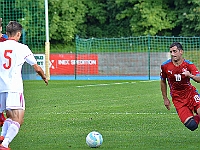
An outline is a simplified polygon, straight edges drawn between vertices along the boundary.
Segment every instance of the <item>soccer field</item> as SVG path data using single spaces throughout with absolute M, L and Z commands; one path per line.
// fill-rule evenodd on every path
M 47 86 L 41 81 L 24 81 L 24 91 L 26 102 L 26 111 L 24 121 L 19 133 L 10 145 L 12 150 L 65 150 L 69 149 L 74 150 L 84 150 L 91 149 L 86 144 L 85 139 L 88 133 L 92 131 L 97 131 L 102 134 L 104 140 L 102 146 L 97 149 L 104 150 L 181 150 L 200 149 L 199 143 L 200 133 L 199 129 L 193 132 L 189 131 L 180 121 L 172 104 L 170 112 L 164 107 L 160 89 L 160 85 L 159 81 L 102 81 L 104 80 L 92 81 L 71 80 L 69 81 L 49 81 L 49 85 Z M 200 88 L 200 84 L 195 84 L 196 88 Z

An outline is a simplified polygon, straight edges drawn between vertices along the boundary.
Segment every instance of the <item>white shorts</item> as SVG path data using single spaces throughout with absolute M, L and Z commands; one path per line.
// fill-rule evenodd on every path
M 5 93 L 0 93 L 0 112 L 5 111 L 3 110 L 17 109 L 21 109 L 25 110 L 25 102 L 23 93 L 15 92 L 3 92 Z

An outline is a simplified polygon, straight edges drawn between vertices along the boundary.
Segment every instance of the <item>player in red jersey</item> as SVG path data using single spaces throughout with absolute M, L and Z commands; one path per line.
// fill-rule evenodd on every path
M 198 128 L 198 126 L 200 119 L 200 98 L 196 88 L 190 83 L 190 79 L 193 79 L 195 82 L 200 83 L 200 73 L 197 68 L 193 63 L 188 60 L 185 60 L 182 55 L 183 55 L 183 49 L 181 44 L 177 42 L 176 42 L 170 45 L 170 51 L 171 59 L 168 60 L 161 65 L 161 71 L 160 75 L 161 79 L 160 84 L 161 88 L 161 92 L 164 100 L 164 104 L 169 111 L 170 109 L 170 101 L 167 95 L 167 86 L 166 79 L 167 79 L 170 90 L 170 94 L 172 98 L 172 101 L 177 111 L 179 117 L 181 121 L 186 127 L 192 131 L 193 131 Z
M 2 18 L 0 18 L 0 42 L 6 41 L 7 37 L 8 38 L 6 34 L 2 34 Z M 4 113 L 2 112 L 0 112 L 0 126 L 3 126 L 3 124 L 6 119 L 4 116 Z M 0 140 L 1 142 L 1 138 Z

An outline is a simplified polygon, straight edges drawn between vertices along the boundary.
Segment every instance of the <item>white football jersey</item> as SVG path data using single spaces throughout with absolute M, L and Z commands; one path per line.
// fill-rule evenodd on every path
M 22 70 L 22 66 L 24 63 L 25 62 L 29 63 L 31 65 L 37 64 L 37 62 L 33 54 L 29 48 L 28 47 L 28 46 L 21 43 L 17 42 L 14 40 L 6 40 L 8 41 L 0 42 L 0 93 L 3 92 L 23 92 L 23 84 L 21 70 Z

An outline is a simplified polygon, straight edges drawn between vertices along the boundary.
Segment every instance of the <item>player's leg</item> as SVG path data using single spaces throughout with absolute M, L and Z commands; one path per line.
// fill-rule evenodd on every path
M 9 114 L 10 117 L 8 117 L 12 120 L 12 124 L 9 127 L 2 143 L 2 144 L 4 147 L 8 147 L 9 144 L 14 138 L 18 133 L 21 125 L 23 122 L 24 114 L 24 110 L 20 109 L 18 110 L 7 110 L 6 113 Z
M 6 114 L 7 116 L 10 120 L 10 126 L 8 128 L 3 141 L 2 144 L 3 147 L 8 148 L 9 143 L 11 142 L 18 133 L 21 125 L 23 122 L 24 115 L 25 109 L 25 103 L 23 93 L 8 93 L 8 95 L 6 101 Z
M 3 112 L 6 108 L 6 101 L 7 93 L 5 92 L 1 93 L 0 94 L 0 111 Z M 4 139 L 4 136 L 2 135 L 5 135 L 7 131 L 8 127 L 8 125 L 6 121 L 5 122 L 5 123 L 1 125 L 3 125 L 2 128 L 0 139 L 0 145 Z
M 179 117 L 181 121 L 185 126 L 186 127 L 190 130 L 193 131 L 198 128 L 198 124 L 195 120 L 193 113 L 187 106 L 185 106 L 177 110 Z
M 195 121 L 199 124 L 200 120 L 200 104 L 198 104 L 195 108 L 195 112 L 197 113 L 194 117 Z
M 0 144 L 3 142 L 4 138 L 7 133 L 7 131 L 9 127 L 12 123 L 12 120 L 9 118 L 7 118 L 4 123 L 2 127 L 2 129 L 0 139 Z
M 193 131 L 197 129 L 198 127 L 198 123 L 196 122 L 194 117 L 191 117 L 187 119 L 187 122 L 186 120 L 184 124 L 189 130 Z
M 6 119 L 4 116 L 4 113 L 3 113 L 5 109 L 5 95 L 6 97 L 5 93 L 6 92 L 2 93 L 1 92 L 0 106 L 0 126 L 3 126 L 3 124 Z M 2 99 L 2 100 L 1 101 L 1 99 Z
M 3 112 L 0 112 L 0 126 L 3 126 L 3 124 L 6 119 Z
M 196 115 L 194 115 L 194 119 L 198 125 L 200 121 L 200 99 L 199 94 L 195 91 L 194 95 L 193 93 L 194 107 L 194 113 L 195 111 Z

